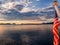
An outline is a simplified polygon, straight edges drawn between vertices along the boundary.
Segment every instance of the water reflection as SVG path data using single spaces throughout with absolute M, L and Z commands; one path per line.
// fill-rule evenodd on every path
M 2 33 L 6 31 L 12 30 L 16 31 L 17 30 L 23 30 L 27 31 L 40 30 L 42 31 L 48 29 L 52 29 L 52 25 L 0 25 L 0 33 Z
M 52 29 L 52 25 L 0 25 L 0 35 L 3 35 L 1 36 L 0 37 L 0 45 L 53 45 L 53 40 Z

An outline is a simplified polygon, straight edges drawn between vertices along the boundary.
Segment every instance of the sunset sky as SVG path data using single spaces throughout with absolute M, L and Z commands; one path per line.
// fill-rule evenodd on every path
M 54 12 L 53 3 L 54 0 L 14 0 L 12 3 L 12 0 L 0 0 L 0 6 L 1 4 L 0 9 L 0 23 L 4 22 L 5 23 L 9 22 L 10 23 L 40 23 L 46 21 L 50 21 L 48 22 L 53 21 Z M 60 6 L 59 2 L 60 4 L 60 0 L 57 0 L 59 5 Z

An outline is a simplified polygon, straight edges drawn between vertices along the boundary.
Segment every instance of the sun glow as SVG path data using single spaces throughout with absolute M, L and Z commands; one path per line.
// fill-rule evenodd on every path
M 11 20 L 13 21 L 0 21 L 0 23 L 8 23 L 12 24 L 13 23 L 17 24 L 21 24 L 24 23 L 22 24 L 33 23 L 34 24 L 39 23 L 43 23 L 41 21 L 31 20 L 13 20 L 15 21 Z

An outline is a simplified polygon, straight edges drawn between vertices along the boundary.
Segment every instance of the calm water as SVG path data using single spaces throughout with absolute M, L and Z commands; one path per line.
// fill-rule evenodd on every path
M 53 38 L 52 29 L 52 25 L 0 25 L 0 45 L 53 45 Z

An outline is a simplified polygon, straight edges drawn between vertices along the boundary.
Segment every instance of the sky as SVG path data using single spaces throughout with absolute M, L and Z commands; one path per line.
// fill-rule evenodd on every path
M 42 22 L 44 20 L 44 21 L 48 21 L 49 20 L 50 22 L 52 18 L 49 18 L 49 17 L 52 17 L 53 14 L 53 9 L 52 9 L 53 8 L 53 2 L 54 0 L 0 0 L 1 2 L 0 4 L 1 6 L 0 6 L 0 22 L 6 21 L 5 22 L 8 22 L 8 21 L 10 22 L 13 21 L 14 23 L 15 21 L 20 21 L 22 23 L 22 22 L 33 22 L 34 23 L 34 22 L 37 22 L 38 23 L 39 21 Z M 57 0 L 58 1 L 58 5 L 60 3 L 60 0 Z M 46 17 L 48 17 L 48 20 L 47 19 Z M 50 12 L 52 12 L 50 13 Z M 48 16 L 48 15 L 50 15 Z
M 36 8 L 42 8 L 46 7 L 51 6 L 54 0 L 27 0 L 27 3 L 31 2 L 29 6 L 32 7 L 34 6 Z M 13 0 L 16 2 L 21 1 L 22 2 L 26 2 L 26 0 Z M 4 2 L 10 1 L 8 0 Z M 60 2 L 59 0 L 56 1 Z M 3 1 L 5 0 L 1 0 Z M 31 4 L 32 4 L 32 5 L 31 6 Z

